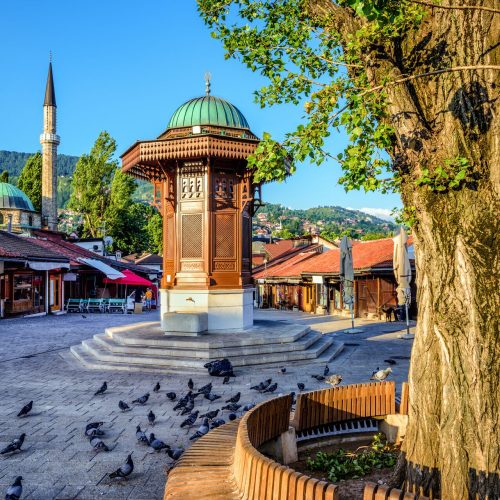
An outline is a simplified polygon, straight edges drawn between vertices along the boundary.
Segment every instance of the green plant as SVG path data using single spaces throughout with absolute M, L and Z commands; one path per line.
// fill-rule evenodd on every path
M 331 453 L 322 452 L 318 452 L 315 457 L 307 459 L 307 466 L 312 470 L 326 472 L 329 480 L 333 482 L 348 479 L 354 479 L 362 477 L 369 473 L 374 469 L 378 469 L 392 467 L 396 464 L 398 453 L 397 449 L 386 442 L 381 433 L 374 436 L 371 446 L 358 448 L 355 452 L 351 452 L 341 449 Z
M 422 169 L 422 175 L 416 179 L 416 185 L 426 185 L 430 191 L 440 192 L 444 192 L 450 189 L 456 189 L 461 187 L 465 183 L 471 180 L 470 175 L 472 167 L 467 158 L 457 156 L 456 158 L 444 160 L 444 165 L 439 165 L 432 171 L 427 167 Z

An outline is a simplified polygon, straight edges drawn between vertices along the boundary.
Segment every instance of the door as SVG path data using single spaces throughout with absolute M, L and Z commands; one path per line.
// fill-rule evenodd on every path
M 61 309 L 60 300 L 60 280 L 59 276 L 50 276 L 50 288 L 49 292 L 50 302 L 50 308 L 51 312 L 58 311 Z

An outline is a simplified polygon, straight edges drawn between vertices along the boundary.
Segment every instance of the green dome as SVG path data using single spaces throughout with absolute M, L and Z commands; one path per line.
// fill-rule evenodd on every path
M 0 183 L 0 209 L 4 208 L 7 209 L 20 209 L 32 211 L 35 211 L 32 203 L 28 196 L 22 191 L 14 185 L 7 183 Z
M 237 107 L 225 100 L 221 98 L 209 95 L 192 99 L 183 104 L 175 111 L 170 120 L 167 128 L 171 128 L 188 127 L 198 125 L 211 125 L 244 129 L 250 129 L 249 125 L 245 117 Z

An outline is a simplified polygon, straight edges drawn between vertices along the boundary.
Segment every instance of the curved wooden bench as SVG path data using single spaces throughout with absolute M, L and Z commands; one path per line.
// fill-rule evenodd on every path
M 363 500 L 429 500 L 429 498 L 424 496 L 420 496 L 414 493 L 404 492 L 398 489 L 393 488 L 391 489 L 384 485 L 378 485 L 371 482 L 367 482 L 364 491 Z

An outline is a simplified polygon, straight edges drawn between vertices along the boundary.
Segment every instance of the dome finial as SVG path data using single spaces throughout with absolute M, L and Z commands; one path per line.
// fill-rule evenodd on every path
M 211 78 L 212 76 L 210 72 L 206 72 L 204 76 L 205 76 L 205 87 L 207 97 L 209 94 L 210 96 Z

